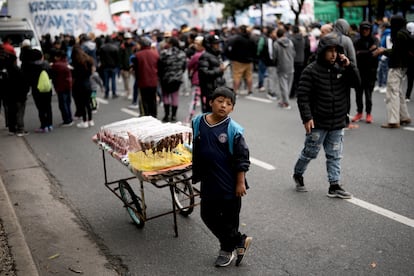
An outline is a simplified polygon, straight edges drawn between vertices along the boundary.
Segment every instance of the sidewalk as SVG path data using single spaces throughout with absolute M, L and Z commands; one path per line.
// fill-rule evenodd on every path
M 5 242 L 1 243 L 0 251 L 7 253 L 9 252 L 7 245 L 11 248 L 11 257 L 7 254 L 1 256 L 3 261 L 13 261 L 15 265 L 14 267 L 8 263 L 4 263 L 0 262 L 0 272 L 5 272 L 5 275 L 14 275 L 15 271 L 19 275 L 32 275 L 34 276 L 39 275 L 30 251 L 28 247 L 20 225 L 12 204 L 1 177 L 0 175 L 0 226 L 3 226 L 5 232 L 1 238 L 5 238 Z
M 7 242 L 10 248 L 12 257 L 15 263 L 15 269 L 18 276 L 28 275 L 32 276 L 57 274 L 62 275 L 119 275 L 102 252 L 94 238 L 86 229 L 65 202 L 63 197 L 59 195 L 59 190 L 56 184 L 52 183 L 47 173 L 26 145 L 25 138 L 8 135 L 8 131 L 4 127 L 4 118 L 0 116 L 0 170 L 0 215 L 7 237 Z M 4 265 L 0 263 L 0 272 Z

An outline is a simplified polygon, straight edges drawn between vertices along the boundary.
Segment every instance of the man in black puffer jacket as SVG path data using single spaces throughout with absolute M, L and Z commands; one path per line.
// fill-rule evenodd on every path
M 211 112 L 211 107 L 209 104 L 210 99 L 213 92 L 217 87 L 225 85 L 225 80 L 223 77 L 223 73 L 227 68 L 222 62 L 220 58 L 221 51 L 220 50 L 220 38 L 216 35 L 209 35 L 203 39 L 203 45 L 206 51 L 200 56 L 198 65 L 199 83 L 201 92 L 202 104 L 202 113 Z
M 303 176 L 310 161 L 316 158 L 321 147 L 323 146 L 325 151 L 327 160 L 326 164 L 330 186 L 328 193 L 328 197 L 350 198 L 353 196 L 344 190 L 339 184 L 341 171 L 340 161 L 342 156 L 344 129 L 346 125 L 346 120 L 348 105 L 348 92 L 351 87 L 360 86 L 360 80 L 358 70 L 344 54 L 339 54 L 343 51 L 336 36 L 328 34 L 321 39 L 318 46 L 317 59 L 306 67 L 302 73 L 297 91 L 297 100 L 301 118 L 306 131 L 305 145 L 295 165 L 293 178 L 296 183 L 296 190 L 299 192 L 307 192 L 303 180 Z

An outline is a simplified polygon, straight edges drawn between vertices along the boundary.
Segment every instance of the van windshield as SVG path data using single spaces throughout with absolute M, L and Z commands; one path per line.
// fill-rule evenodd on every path
M 31 31 L 13 31 L 1 30 L 0 33 L 0 38 L 2 42 L 4 38 L 8 36 L 11 40 L 11 44 L 15 47 L 20 47 L 23 40 L 28 39 L 32 42 L 31 43 L 32 47 L 41 46 L 37 44 L 39 43 L 38 42 L 34 37 L 34 33 Z

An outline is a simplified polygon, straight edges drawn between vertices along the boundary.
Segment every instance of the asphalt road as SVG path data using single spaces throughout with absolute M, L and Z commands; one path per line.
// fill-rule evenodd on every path
M 414 145 L 413 141 L 414 127 L 390 130 L 379 128 L 385 117 L 384 94 L 374 94 L 373 124 L 359 123 L 360 129 L 346 131 L 342 175 L 344 187 L 355 195 L 351 201 L 326 198 L 327 186 L 324 151 L 311 163 L 305 176 L 308 193 L 296 193 L 291 177 L 293 166 L 303 145 L 304 132 L 295 102 L 291 111 L 278 108 L 277 102 L 268 101 L 264 93 L 256 93 L 252 96 L 239 96 L 232 117 L 245 127 L 245 135 L 253 162 L 247 176 L 251 187 L 243 201 L 241 217 L 241 230 L 254 237 L 252 246 L 242 265 L 218 269 L 213 266 L 218 249 L 218 243 L 200 220 L 198 206 L 188 218 L 178 217 L 178 238 L 174 237 L 172 216 L 165 216 L 147 222 L 143 229 L 137 229 L 132 223 L 120 201 L 104 185 L 102 154 L 90 138 L 98 131 L 99 126 L 132 117 L 124 111 L 130 102 L 123 98 L 109 99 L 107 104 L 101 103 L 98 113 L 94 117 L 96 126 L 88 129 L 68 128 L 56 128 L 51 134 L 32 134 L 24 138 L 34 155 L 39 159 L 52 182 L 53 188 L 70 207 L 78 223 L 89 232 L 89 238 L 93 240 L 112 265 L 129 275 L 204 275 L 208 274 L 249 275 L 414 275 L 414 174 L 413 167 Z M 149 215 L 171 210 L 169 189 L 158 189 L 148 183 L 144 188 Z M 106 158 L 110 179 L 117 179 L 131 176 L 130 172 L 114 159 Z M 29 99 L 26 112 L 26 127 L 30 131 L 39 126 L 33 101 Z M 189 97 L 181 96 L 178 119 L 183 119 L 187 113 Z M 57 106 L 57 98 L 54 96 L 54 125 L 58 125 L 61 121 Z M 26 235 L 29 247 L 36 242 L 34 236 Z M 414 117 L 414 103 L 408 103 L 409 111 Z M 138 191 L 138 181 L 132 181 L 132 187 Z M 159 119 L 164 114 L 159 107 Z M 71 238 L 61 236 L 69 242 Z M 36 252 L 32 253 L 36 262 Z

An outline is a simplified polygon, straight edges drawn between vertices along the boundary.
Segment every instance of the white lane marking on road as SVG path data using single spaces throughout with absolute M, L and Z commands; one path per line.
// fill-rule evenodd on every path
M 244 98 L 260 102 L 269 103 L 273 103 L 273 101 L 266 99 L 261 98 L 252 96 L 247 96 Z
M 136 112 L 128 109 L 126 108 L 121 108 L 121 111 L 130 115 L 137 117 L 139 116 L 139 113 Z
M 349 202 L 373 212 L 374 212 L 380 215 L 384 216 L 401 223 L 414 228 L 414 220 L 398 214 L 391 211 L 383 208 L 364 201 L 356 198 L 352 198 L 350 199 L 345 199 Z
M 250 157 L 250 161 L 251 163 L 263 168 L 267 170 L 275 170 L 275 167 L 269 164 L 259 160 L 252 157 Z
M 106 100 L 99 97 L 96 98 L 97 102 L 104 104 L 108 104 L 109 102 Z
M 414 131 L 414 127 L 403 127 L 404 130 Z

